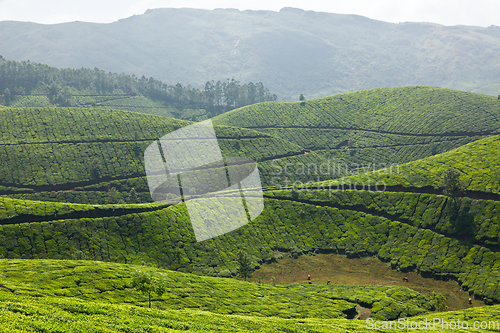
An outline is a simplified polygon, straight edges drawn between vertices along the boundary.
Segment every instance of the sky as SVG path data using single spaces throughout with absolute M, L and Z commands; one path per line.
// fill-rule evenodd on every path
M 229 8 L 278 11 L 284 7 L 293 7 L 308 10 L 345 14 L 356 14 L 379 20 L 396 23 L 401 22 L 431 22 L 446 25 L 472 25 L 485 27 L 492 25 L 500 26 L 500 0 L 327 0 L 255 0 L 249 1 L 239 0 L 94 0 L 0 0 L 0 21 L 6 20 L 27 21 L 48 24 L 77 21 L 108 23 L 137 14 L 143 14 L 147 9 L 156 8 L 199 8 L 204 9 Z

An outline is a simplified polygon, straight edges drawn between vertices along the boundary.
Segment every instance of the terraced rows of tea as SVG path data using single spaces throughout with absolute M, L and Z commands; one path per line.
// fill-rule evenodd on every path
M 401 270 L 416 270 L 424 276 L 455 279 L 478 298 L 487 302 L 500 302 L 499 274 L 497 268 L 500 264 L 499 247 L 499 201 L 463 198 L 459 202 L 462 219 L 451 219 L 450 198 L 441 195 L 416 193 L 353 191 L 337 192 L 321 191 L 295 192 L 287 190 L 270 190 L 265 192 L 265 209 L 261 215 L 249 224 L 222 236 L 202 242 L 196 242 L 185 205 L 164 206 L 160 204 L 103 206 L 62 203 L 39 203 L 6 198 L 2 198 L 2 211 L 6 211 L 0 229 L 0 256 L 11 258 L 89 259 L 129 263 L 151 262 L 165 268 L 206 275 L 229 276 L 236 274 L 236 252 L 243 247 L 258 262 L 273 260 L 275 250 L 303 253 L 312 251 L 346 253 L 351 256 L 374 255 Z M 217 212 L 211 212 L 207 219 L 217 219 Z
M 112 304 L 101 301 L 81 300 L 77 298 L 45 297 L 31 297 L 2 293 L 0 295 L 0 325 L 8 332 L 19 333 L 29 331 L 48 332 L 52 331 L 67 332 L 94 332 L 103 331 L 111 333 L 128 331 L 139 332 L 166 332 L 179 331 L 232 333 L 237 332 L 268 332 L 272 333 L 291 332 L 369 332 L 373 331 L 374 321 L 370 327 L 365 321 L 338 319 L 298 318 L 288 319 L 273 317 L 255 317 L 236 315 L 219 314 L 192 309 L 178 310 L 147 309 L 127 304 Z M 433 313 L 410 318 L 414 323 L 440 321 L 429 328 L 436 332 L 450 332 L 450 321 L 456 326 L 458 319 L 462 323 L 467 320 L 468 332 L 498 332 L 499 306 L 491 307 L 478 307 L 452 312 Z M 383 329 L 389 332 L 414 331 L 410 329 Z M 378 327 L 382 326 L 384 322 L 378 322 Z M 394 321 L 392 328 L 397 327 Z
M 0 124 L 4 130 L 0 139 L 0 194 L 23 194 L 23 198 L 89 203 L 131 203 L 151 201 L 145 175 L 143 152 L 149 144 L 166 134 L 189 124 L 189 122 L 168 118 L 121 111 L 92 110 L 77 108 L 72 109 L 54 108 L 5 108 L 0 110 Z M 251 130 L 216 126 L 216 133 L 223 156 L 245 156 L 258 162 L 264 186 L 269 185 L 273 171 L 273 165 L 284 165 L 288 163 L 316 163 L 324 160 L 315 154 L 304 154 L 304 150 L 299 146 L 271 136 Z M 135 192 L 130 200 L 132 187 Z M 298 176 L 290 177 L 294 181 Z
M 81 90 L 75 93 L 80 94 L 72 96 L 73 101 L 72 105 L 77 107 L 105 109 L 108 110 L 121 110 L 182 119 L 190 119 L 193 115 L 198 117 L 198 119 L 206 118 L 207 111 L 203 109 L 177 108 L 171 105 L 167 106 L 160 102 L 152 100 L 142 95 L 133 96 L 125 94 L 123 91 L 115 91 L 114 94 L 104 94 L 100 95 L 93 91 Z M 18 97 L 15 102 L 10 104 L 11 107 L 19 108 L 40 107 L 45 107 L 49 108 L 55 106 L 51 102 L 48 95 L 37 95 L 35 91 L 35 94 L 22 96 Z
M 489 96 L 441 88 L 423 87 L 401 87 L 374 89 L 336 95 L 304 102 L 288 103 L 268 102 L 240 108 L 214 118 L 214 123 L 254 129 L 296 143 L 309 151 L 315 151 L 326 157 L 353 163 L 401 164 L 444 152 L 490 135 L 500 134 L 500 104 L 497 99 Z
M 147 298 L 130 287 L 134 272 L 141 271 L 164 276 L 167 287 L 166 293 L 162 296 L 154 296 L 153 301 L 156 307 L 167 309 L 195 309 L 224 314 L 236 314 L 263 317 L 270 316 L 286 318 L 353 318 L 356 314 L 356 303 L 375 309 L 371 312 L 374 318 L 385 320 L 406 316 L 413 316 L 426 313 L 435 308 L 434 301 L 406 287 L 390 286 L 350 286 L 318 284 L 308 285 L 301 284 L 277 285 L 249 283 L 233 279 L 215 278 L 157 269 L 151 267 L 89 261 L 23 260 L 4 260 L 0 261 L 2 283 L 22 295 L 41 296 L 77 297 L 81 299 L 96 301 L 104 299 L 111 303 L 126 303 L 147 306 Z M 255 297 L 259 297 L 259 304 L 254 304 Z M 39 274 L 40 270 L 46 273 Z
M 335 188 L 342 185 L 359 184 L 358 188 L 362 184 L 371 185 L 372 189 L 377 188 L 400 188 L 406 191 L 412 191 L 436 193 L 440 191 L 445 173 L 450 168 L 458 170 L 460 177 L 459 182 L 461 186 L 461 192 L 457 195 L 468 196 L 474 198 L 483 198 L 495 200 L 499 200 L 500 186 L 500 166 L 499 162 L 500 142 L 499 135 L 476 141 L 442 154 L 404 164 L 398 167 L 387 168 L 358 174 L 339 180 L 326 181 L 319 184 L 311 184 L 310 187 L 331 187 Z
M 424 313 L 434 306 L 428 299 L 411 291 L 391 287 L 293 286 L 244 286 L 231 279 L 231 290 L 225 290 L 220 280 L 186 275 L 179 272 L 230 278 L 237 274 L 237 252 L 243 248 L 255 265 L 276 260 L 275 251 L 298 253 L 344 253 L 351 257 L 374 256 L 401 271 L 416 271 L 424 277 L 455 280 L 476 299 L 491 304 L 500 302 L 500 167 L 499 102 L 487 96 L 428 87 L 409 87 L 370 90 L 299 103 L 265 103 L 233 111 L 214 119 L 216 133 L 223 156 L 246 157 L 257 161 L 263 184 L 265 208 L 261 215 L 243 227 L 215 238 L 197 242 L 185 204 L 152 203 L 145 175 L 143 153 L 147 146 L 166 134 L 192 123 L 185 121 L 130 112 L 75 108 L 0 108 L 0 125 L 3 129 L 0 140 L 0 249 L 1 283 L 17 284 L 16 288 L 24 295 L 43 295 L 48 302 L 55 295 L 123 303 L 145 302 L 126 286 L 133 265 L 150 264 L 177 272 L 169 272 L 171 296 L 162 299 L 162 305 L 170 309 L 196 308 L 224 314 L 268 315 L 282 317 L 353 318 L 356 314 L 356 303 L 369 307 L 374 318 L 391 319 Z M 445 190 L 444 179 L 449 170 L 458 172 L 457 189 L 452 195 Z M 31 313 L 22 294 L 6 300 L 23 311 Z M 341 166 L 332 173 L 309 172 L 314 166 L 329 165 L 333 161 Z M 82 261 L 54 262 L 46 259 L 98 260 L 125 264 L 86 263 Z M 50 267 L 52 272 L 30 282 L 40 266 Z M 206 220 L 217 221 L 219 212 L 204 212 Z M 104 276 L 102 280 L 90 282 L 96 271 Z M 184 198 L 194 202 L 202 200 L 195 195 Z M 1 308 L 5 316 L 12 316 L 10 309 Z M 17 259 L 44 259 L 40 261 L 21 261 Z M 389 163 L 402 164 L 383 169 Z M 255 295 L 262 299 L 256 306 Z

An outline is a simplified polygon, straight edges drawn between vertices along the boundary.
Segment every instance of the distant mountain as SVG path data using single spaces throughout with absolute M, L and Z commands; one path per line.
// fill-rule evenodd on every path
M 500 27 L 445 26 L 429 23 L 387 23 L 355 15 L 343 15 L 284 8 L 280 12 L 264 11 L 241 11 L 233 9 L 208 10 L 188 9 L 157 9 L 109 24 L 76 22 L 52 25 L 8 21 L 0 22 L 1 53 L 6 59 L 36 61 L 59 67 L 96 67 L 112 72 L 151 76 L 169 84 L 197 84 L 201 89 L 206 81 L 233 78 L 243 81 L 261 82 L 282 100 L 296 100 L 301 92 L 310 98 L 363 89 L 392 86 L 423 85 L 444 87 L 496 95 L 500 92 Z

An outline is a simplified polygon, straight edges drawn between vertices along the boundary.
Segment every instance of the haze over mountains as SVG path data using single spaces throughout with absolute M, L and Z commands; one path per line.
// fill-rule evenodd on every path
M 500 27 L 445 26 L 429 23 L 388 23 L 354 15 L 343 15 L 284 8 L 280 12 L 260 11 L 177 9 L 156 9 L 109 24 L 75 22 L 52 25 L 6 21 L 0 22 L 1 53 L 6 59 L 36 61 L 59 67 L 98 67 L 106 71 L 150 76 L 170 84 L 181 83 L 203 86 L 207 80 L 234 78 L 243 81 L 262 82 L 282 100 L 296 100 L 301 92 L 310 98 L 370 88 L 394 86 L 421 85 L 445 87 L 488 94 L 496 96 L 500 91 Z
M 370 320 L 394 323 L 442 322 L 435 332 L 464 331 L 500 331 L 500 100 L 500 27 L 449 27 L 428 23 L 384 23 L 359 16 L 318 13 L 286 8 L 279 12 L 227 10 L 159 9 L 109 24 L 75 22 L 55 25 L 0 21 L 0 331 L 14 332 L 238 332 L 371 332 Z M 200 241 L 199 229 L 210 231 L 210 237 Z M 150 186 L 161 173 L 162 186 Z M 256 214 L 252 200 L 264 205 Z M 205 133 L 199 122 L 214 126 Z M 194 161 L 196 168 L 178 171 Z M 151 148 L 157 147 L 153 162 Z

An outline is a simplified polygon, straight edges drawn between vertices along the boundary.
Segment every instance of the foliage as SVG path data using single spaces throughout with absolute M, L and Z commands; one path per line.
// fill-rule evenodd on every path
M 9 88 L 5 88 L 4 93 L 3 91 L 4 99 L 4 104 L 7 106 L 9 106 L 11 102 L 11 93 Z
M 436 311 L 441 312 L 446 310 L 447 309 L 446 302 L 446 297 L 443 295 L 442 294 L 433 292 L 430 298 L 431 300 L 435 305 L 435 307 Z
M 449 168 L 446 172 L 444 176 L 442 185 L 443 189 L 443 193 L 450 196 L 454 198 L 459 194 L 462 189 L 461 183 L 460 180 L 460 172 L 457 170 L 453 168 Z
M 53 332 L 118 332 L 163 332 L 180 331 L 232 333 L 237 332 L 268 332 L 272 333 L 293 332 L 312 332 L 325 333 L 334 331 L 343 332 L 372 332 L 364 321 L 340 319 L 322 319 L 312 318 L 286 319 L 275 317 L 251 317 L 247 315 L 239 315 L 217 314 L 192 309 L 178 310 L 145 309 L 126 304 L 110 304 L 98 301 L 84 301 L 74 298 L 46 297 L 30 297 L 5 293 L 0 293 L 0 324 L 5 331 L 16 333 L 36 331 Z M 410 319 L 416 321 L 431 321 L 435 318 L 447 321 L 467 320 L 472 328 L 474 321 L 494 322 L 500 320 L 498 306 L 490 307 L 477 307 L 455 312 L 435 313 Z M 438 325 L 434 331 L 439 332 L 449 332 Z M 480 331 L 487 332 L 494 332 L 495 328 L 491 327 Z
M 335 181 L 320 182 L 317 190 L 283 191 L 279 185 L 265 190 L 265 211 L 249 224 L 222 236 L 202 242 L 196 242 L 185 205 L 153 204 L 124 204 L 134 188 L 141 202 L 147 201 L 148 188 L 141 162 L 134 151 L 134 144 L 144 147 L 163 135 L 190 123 L 183 121 L 116 111 L 109 112 L 81 109 L 1 108 L 0 123 L 10 130 L 2 132 L 0 190 L 12 197 L 0 197 L 0 256 L 7 258 L 46 258 L 57 259 L 80 258 L 137 264 L 147 262 L 174 270 L 217 276 L 233 276 L 237 274 L 238 249 L 242 248 L 259 263 L 272 259 L 274 250 L 302 252 L 334 251 L 352 256 L 375 255 L 401 270 L 417 270 L 423 275 L 438 278 L 454 278 L 476 295 L 498 302 L 500 297 L 498 265 L 500 261 L 498 252 L 500 223 L 498 201 L 493 194 L 498 191 L 499 181 L 496 177 L 499 137 L 495 136 L 472 143 L 462 148 L 400 166 L 403 173 L 371 172 Z M 300 145 L 253 130 L 218 125 L 215 129 L 224 156 L 244 156 L 258 160 L 264 186 L 269 184 L 278 166 L 324 162 L 325 158 L 312 152 L 306 154 Z M 455 197 L 456 209 L 449 211 L 450 201 L 437 190 L 447 168 L 461 169 L 465 197 Z M 365 187 L 346 191 L 342 185 L 382 184 L 395 187 L 393 192 L 381 192 Z M 385 318 L 397 317 L 403 310 L 389 308 L 382 303 L 373 311 Z M 81 200 L 90 203 L 98 201 L 112 205 L 77 204 L 23 200 L 27 198 L 58 201 Z M 102 173 L 98 179 L 91 179 L 93 164 L 102 163 Z M 494 120 L 478 130 L 493 131 Z M 208 219 L 217 220 L 218 212 L 209 212 Z M 427 99 L 434 90 L 423 89 Z M 491 200 L 478 199 L 473 195 L 484 195 Z M 487 118 L 487 108 L 477 112 Z M 209 184 L 211 180 L 202 176 L 202 183 Z M 282 312 L 278 306 L 273 313 Z
M 155 294 L 160 297 L 165 293 L 166 289 L 166 283 L 162 276 L 156 275 L 139 270 L 138 270 L 133 273 L 133 278 L 130 286 L 138 291 L 148 295 L 148 303 L 150 309 L 151 307 L 151 295 Z
M 241 250 L 237 252 L 237 263 L 238 261 L 237 273 L 238 275 L 246 280 L 248 278 L 252 276 L 252 265 L 250 257 L 249 257 L 245 251 Z
M 291 191 L 266 191 L 265 209 L 260 216 L 249 224 L 222 236 L 196 243 L 185 205 L 167 206 L 161 204 L 106 206 L 44 203 L 45 208 L 38 213 L 39 203 L 18 201 L 14 206 L 9 199 L 3 199 L 8 216 L 21 216 L 32 223 L 0 225 L 0 255 L 6 258 L 71 258 L 73 253 L 80 251 L 89 259 L 133 263 L 149 262 L 171 269 L 207 275 L 235 275 L 237 270 L 237 250 L 244 247 L 252 257 L 261 262 L 274 258 L 273 250 L 309 252 L 316 249 L 320 251 L 339 251 L 350 256 L 374 254 L 383 260 L 391 261 L 393 267 L 403 270 L 418 269 L 423 276 L 456 278 L 465 288 L 494 300 L 500 300 L 500 289 L 495 288 L 500 277 L 495 267 L 500 261 L 499 253 L 489 250 L 499 243 L 496 230 L 500 230 L 498 218 L 498 202 L 482 200 L 476 201 L 463 199 L 462 205 L 470 205 L 469 209 L 474 217 L 476 245 L 461 240 L 450 225 L 446 215 L 437 213 L 443 209 L 446 197 L 420 194 L 346 191 L 334 196 L 325 191 L 300 192 L 297 201 L 292 201 Z M 69 209 L 68 214 L 53 216 L 55 207 L 60 215 L 61 208 Z M 212 212 L 208 219 L 217 219 L 216 213 Z M 69 212 L 76 208 L 75 215 Z
M 445 153 L 400 165 L 396 168 L 392 167 L 350 176 L 340 180 L 328 181 L 320 184 L 324 186 L 335 186 L 339 184 L 370 184 L 373 188 L 376 184 L 381 188 L 389 187 L 418 188 L 430 187 L 437 190 L 441 188 L 444 174 L 451 168 L 460 169 L 460 185 L 464 191 L 477 191 L 489 193 L 500 193 L 500 168 L 498 162 L 500 147 L 500 136 L 498 135 L 479 140 L 468 144 Z
M 147 116 L 129 112 L 119 111 L 105 112 L 95 109 L 27 108 L 22 109 L 6 108 L 0 112 L 0 124 L 5 129 L 0 140 L 0 183 L 8 185 L 11 189 L 1 192 L 21 198 L 39 200 L 105 204 L 126 201 L 132 187 L 136 190 L 141 202 L 150 202 L 149 190 L 145 176 L 143 152 L 150 143 L 168 133 L 189 124 L 184 121 L 155 116 Z M 217 126 L 215 129 L 223 156 L 244 156 L 260 162 L 260 169 L 264 185 L 270 185 L 274 170 L 273 159 L 280 159 L 274 164 L 283 166 L 289 163 L 313 163 L 318 160 L 318 156 L 313 154 L 304 154 L 301 147 L 271 136 L 251 130 Z M 300 180 L 301 175 L 291 175 L 290 181 Z M 32 188 L 20 194 L 15 188 Z M 112 186 L 116 188 L 118 193 L 108 191 Z
M 130 291 L 130 280 L 140 275 L 139 281 L 145 281 L 144 285 L 149 286 L 145 280 L 157 277 L 163 281 L 165 295 L 155 297 L 154 307 L 165 309 L 197 309 L 225 314 L 243 314 L 261 317 L 268 316 L 287 318 L 309 317 L 324 318 L 354 318 L 355 312 L 356 300 L 361 300 L 366 307 L 375 308 L 372 315 L 385 319 L 395 318 L 401 315 L 419 315 L 432 309 L 433 305 L 428 298 L 408 288 L 391 286 L 383 286 L 301 285 L 297 284 L 274 286 L 266 284 L 258 284 L 231 279 L 199 276 L 154 268 L 120 264 L 87 261 L 23 260 L 0 260 L 2 271 L 0 278 L 11 286 L 15 286 L 18 294 L 36 296 L 58 296 L 64 298 L 76 297 L 91 301 L 105 300 L 110 303 L 128 303 L 139 304 L 148 303 L 148 298 L 144 299 Z M 383 308 L 391 308 L 389 312 Z
M 276 100 L 276 96 L 271 94 L 267 88 L 260 82 L 255 84 L 251 82 L 243 84 L 233 79 L 226 82 L 208 81 L 204 90 L 196 89 L 190 86 L 184 87 L 179 83 L 175 85 L 169 85 L 157 80 L 143 76 L 139 79 L 134 75 L 107 73 L 97 68 L 93 69 L 60 69 L 39 63 L 33 63 L 29 61 L 18 62 L 7 60 L 0 56 L 0 91 L 4 91 L 4 99 L 5 105 L 22 106 L 73 106 L 94 107 L 98 104 L 102 106 L 113 106 L 118 109 L 137 111 L 137 107 L 142 112 L 157 114 L 167 111 L 167 115 L 187 119 L 191 117 L 191 112 L 183 112 L 190 109 L 203 109 L 217 113 L 221 113 L 235 108 L 259 102 Z M 142 97 L 142 103 L 138 105 L 134 102 Z
M 352 309 L 356 304 L 338 299 L 346 296 L 348 300 L 373 303 L 372 310 L 377 310 L 374 320 L 384 320 L 389 313 L 405 315 L 408 311 L 420 310 L 422 314 L 409 320 L 416 321 L 437 318 L 449 321 L 468 320 L 471 326 L 474 321 L 500 321 L 498 305 L 487 307 L 477 307 L 459 311 L 427 314 L 419 305 L 432 306 L 432 302 L 422 303 L 425 299 L 407 288 L 390 286 L 342 286 L 294 285 L 274 287 L 267 285 L 258 285 L 241 281 L 197 276 L 170 271 L 166 276 L 169 292 L 161 301 L 168 303 L 164 308 L 159 301 L 152 309 L 126 304 L 136 302 L 134 293 L 127 293 L 127 282 L 136 267 L 111 263 L 76 261 L 42 261 L 0 260 L 2 279 L 19 287 L 17 294 L 0 291 L 0 324 L 4 330 L 11 332 L 36 331 L 81 332 L 99 331 L 114 332 L 132 331 L 136 332 L 181 330 L 226 332 L 251 331 L 283 332 L 283 328 L 300 332 L 304 330 L 319 332 L 344 331 L 369 332 L 365 322 L 343 319 L 342 309 Z M 151 268 L 143 267 L 150 272 L 160 271 Z M 442 330 L 437 326 L 436 333 Z M 230 314 L 229 309 L 237 311 Z
M 213 119 L 216 124 L 249 128 L 273 135 L 297 144 L 307 151 L 313 151 L 324 157 L 337 166 L 347 165 L 352 170 L 361 165 L 369 169 L 380 169 L 393 164 L 401 164 L 442 153 L 488 136 L 500 133 L 500 123 L 496 115 L 500 113 L 500 105 L 490 96 L 448 89 L 418 86 L 414 87 L 380 88 L 340 94 L 312 100 L 302 103 L 267 102 L 244 107 L 218 116 Z M 329 178 L 336 178 L 340 175 L 330 172 Z

